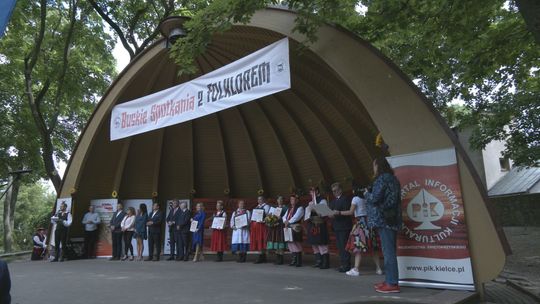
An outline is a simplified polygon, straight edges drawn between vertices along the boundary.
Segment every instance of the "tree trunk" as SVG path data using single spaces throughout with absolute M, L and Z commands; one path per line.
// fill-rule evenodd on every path
M 15 209 L 19 190 L 20 184 L 20 180 L 18 176 L 11 176 L 10 174 L 9 181 L 11 185 L 7 190 L 4 203 L 4 212 L 3 216 L 4 232 L 4 252 L 11 252 L 13 249 L 13 240 L 14 218 Z
M 540 44 L 540 1 L 536 0 L 516 0 L 517 6 L 524 19 L 528 29 L 533 35 L 537 43 Z

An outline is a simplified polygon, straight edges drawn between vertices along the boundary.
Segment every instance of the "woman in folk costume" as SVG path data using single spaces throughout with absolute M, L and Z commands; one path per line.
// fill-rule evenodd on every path
M 223 229 L 212 229 L 211 241 L 211 245 L 210 250 L 217 252 L 217 256 L 216 261 L 219 262 L 223 261 L 223 252 L 227 250 L 227 231 L 224 225 Z M 213 216 L 215 218 L 225 218 L 225 222 L 227 215 L 223 206 L 223 201 L 219 200 L 216 204 L 216 211 Z
M 262 196 L 258 196 L 258 205 L 253 209 L 255 210 L 257 209 L 262 210 L 263 214 L 261 221 L 255 221 L 251 218 L 250 231 L 250 251 L 260 251 L 259 258 L 254 262 L 257 264 L 266 262 L 266 245 L 267 232 L 266 225 L 264 219 L 269 212 L 270 207 Z
M 329 237 L 326 219 L 328 218 L 319 216 L 315 210 L 313 210 L 314 206 L 322 204 L 328 205 L 327 201 L 321 195 L 318 187 L 315 187 L 310 190 L 312 200 L 306 209 L 306 213 L 310 213 L 309 219 L 307 221 L 307 241 L 312 247 L 315 257 L 315 263 L 312 267 L 323 269 L 328 269 L 330 266 L 330 259 L 328 247 L 329 241 Z
M 192 232 L 192 248 L 195 252 L 193 262 L 196 262 L 200 260 L 204 260 L 203 252 L 204 230 L 204 224 L 206 217 L 206 215 L 204 211 L 204 207 L 202 203 L 196 203 L 196 212 L 194 216 L 190 222 L 197 221 L 197 227 L 196 231 Z
M 267 225 L 267 250 L 275 250 L 276 254 L 276 260 L 275 264 L 279 265 L 283 265 L 283 252 L 286 247 L 286 243 L 284 242 L 283 225 L 282 219 L 285 215 L 287 211 L 287 208 L 284 204 L 284 200 L 282 196 L 278 196 L 277 201 L 277 205 L 276 209 L 278 208 L 282 209 L 278 217 L 276 214 L 270 214 L 265 217 L 265 221 Z
M 299 205 L 297 195 L 293 194 L 290 197 L 290 206 L 287 211 L 283 219 L 284 227 L 292 229 L 292 241 L 288 241 L 287 243 L 289 251 L 292 253 L 292 260 L 289 266 L 302 267 L 302 249 L 303 233 L 302 228 L 301 221 L 304 215 L 304 208 Z
M 236 217 L 241 216 L 245 216 L 248 223 L 251 216 L 249 211 L 245 209 L 245 203 L 243 200 L 239 200 L 237 210 L 233 212 L 230 222 L 230 226 L 233 230 L 232 235 L 232 240 L 231 251 L 234 253 L 238 253 L 238 262 L 242 263 L 246 261 L 246 254 L 249 249 L 250 245 L 250 239 L 249 224 L 245 226 L 241 227 L 237 227 L 235 223 Z
M 354 185 L 353 186 L 353 196 L 350 210 L 341 212 L 342 215 L 355 215 L 356 223 L 353 227 L 346 246 L 346 249 L 350 252 L 355 255 L 354 267 L 345 273 L 350 276 L 358 276 L 362 255 L 372 256 L 374 262 L 376 266 L 376 273 L 380 275 L 382 274 L 379 257 L 380 255 L 380 240 L 375 229 L 368 227 L 367 210 L 366 201 L 361 189 Z

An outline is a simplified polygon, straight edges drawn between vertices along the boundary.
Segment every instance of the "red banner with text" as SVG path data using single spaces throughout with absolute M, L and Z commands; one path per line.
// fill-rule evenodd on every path
M 403 216 L 403 224 L 402 231 L 398 236 L 398 243 L 397 248 L 400 284 L 406 286 L 422 286 L 466 290 L 474 290 L 474 283 L 469 250 L 468 236 L 455 149 L 450 149 L 424 152 L 398 156 L 388 158 L 401 184 L 401 192 Z

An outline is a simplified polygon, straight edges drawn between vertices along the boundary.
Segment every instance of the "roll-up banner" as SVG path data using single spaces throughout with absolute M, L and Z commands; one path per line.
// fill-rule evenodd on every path
M 112 111 L 110 126 L 110 135 L 112 141 L 191 120 L 220 111 L 291 88 L 290 76 L 288 38 L 284 38 L 249 55 L 193 80 L 137 99 L 116 105 Z
M 389 157 L 388 160 L 401 184 L 401 192 L 403 216 L 403 224 L 402 231 L 398 236 L 397 250 L 399 270 L 399 283 L 403 286 L 416 286 L 463 290 L 475 290 L 469 248 L 468 236 L 455 149 L 446 149 Z
M 112 254 L 112 239 L 110 227 L 110 221 L 112 217 L 114 212 L 116 212 L 118 200 L 116 199 L 94 199 L 96 200 L 91 200 L 90 204 L 95 207 L 95 212 L 99 214 L 102 223 L 98 227 L 98 237 L 96 247 L 96 256 L 101 257 L 110 257 Z

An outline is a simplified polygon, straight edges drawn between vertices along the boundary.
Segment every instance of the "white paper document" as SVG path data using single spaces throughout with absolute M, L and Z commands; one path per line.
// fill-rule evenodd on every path
M 248 225 L 247 213 L 242 215 L 236 216 L 234 220 L 235 222 L 235 227 L 238 228 L 242 228 Z
M 279 218 L 281 217 L 282 209 L 284 208 L 278 207 L 276 208 L 274 208 L 273 212 L 270 213 L 274 214 L 274 215 Z
M 225 217 L 214 217 L 212 223 L 211 228 L 213 229 L 217 229 L 221 230 L 224 229 L 225 221 Z
M 322 217 L 328 216 L 334 214 L 334 211 L 329 208 L 326 204 L 317 204 L 313 206 L 313 209 Z
M 193 221 L 191 222 L 190 231 L 192 232 L 196 232 L 198 227 L 198 221 Z
M 252 214 L 251 221 L 260 222 L 258 223 L 263 222 L 264 218 L 264 209 L 253 209 Z
M 293 228 L 284 228 L 284 241 L 287 242 L 293 242 L 292 229 Z

